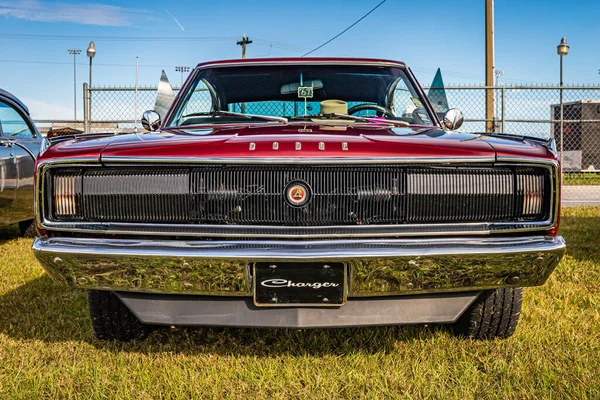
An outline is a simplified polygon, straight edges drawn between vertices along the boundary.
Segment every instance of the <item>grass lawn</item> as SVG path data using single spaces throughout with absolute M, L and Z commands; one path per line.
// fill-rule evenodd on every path
M 600 207 L 564 209 L 561 232 L 570 246 L 566 257 L 544 287 L 526 289 L 522 317 L 515 336 L 505 341 L 472 341 L 455 339 L 446 330 L 435 327 L 399 327 L 321 330 L 178 329 L 154 332 L 147 341 L 127 344 L 98 342 L 93 337 L 84 292 L 56 286 L 47 278 L 30 251 L 31 241 L 17 238 L 17 228 L 0 228 L 0 398 L 221 398 L 435 398 L 446 399 L 515 398 L 600 398 Z
M 600 185 L 600 173 L 582 172 L 580 173 L 563 173 L 563 185 L 590 185 L 595 186 Z

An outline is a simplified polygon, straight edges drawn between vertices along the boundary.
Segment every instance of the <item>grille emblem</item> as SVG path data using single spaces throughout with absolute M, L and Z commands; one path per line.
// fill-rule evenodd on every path
M 292 182 L 286 189 L 286 197 L 289 203 L 294 206 L 301 206 L 305 204 L 309 200 L 310 196 L 309 188 L 306 184 L 298 182 Z

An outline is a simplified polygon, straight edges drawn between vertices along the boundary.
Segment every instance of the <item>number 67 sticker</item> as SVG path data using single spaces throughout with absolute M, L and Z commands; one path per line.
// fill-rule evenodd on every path
M 313 97 L 313 87 L 305 86 L 299 86 L 298 89 L 298 98 L 304 98 L 304 99 Z

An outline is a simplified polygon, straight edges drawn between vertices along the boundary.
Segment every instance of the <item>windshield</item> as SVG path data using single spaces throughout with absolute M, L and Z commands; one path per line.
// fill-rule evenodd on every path
M 423 105 L 423 101 L 401 67 L 359 65 L 259 65 L 220 67 L 202 70 L 197 73 L 192 84 L 179 102 L 166 127 L 220 124 L 283 123 L 289 120 L 329 121 L 333 119 L 348 122 L 381 122 L 423 125 L 432 125 L 432 119 Z

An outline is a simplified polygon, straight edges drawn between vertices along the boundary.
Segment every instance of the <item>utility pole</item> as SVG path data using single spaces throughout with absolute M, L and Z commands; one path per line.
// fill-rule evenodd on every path
M 485 85 L 488 87 L 494 86 L 494 0 L 485 0 L 485 76 L 486 80 Z M 486 132 L 494 132 L 494 89 L 486 89 Z
M 252 43 L 252 40 L 248 40 L 250 39 L 244 34 L 242 38 L 242 40 L 237 42 L 237 45 L 240 45 L 242 48 L 242 59 L 245 59 L 246 57 L 246 46 Z
M 68 48 L 68 53 L 73 55 L 74 57 L 74 65 L 73 63 L 74 69 L 74 120 L 76 123 L 77 119 L 77 106 L 76 93 L 77 89 L 76 84 L 76 56 L 80 54 L 82 50 L 80 49 L 70 48 L 69 50 Z
M 184 73 L 185 73 L 189 72 L 190 68 L 191 67 L 183 66 L 176 66 L 175 68 L 176 72 L 180 72 L 181 74 L 181 80 L 180 89 L 183 85 L 183 79 Z
M 242 59 L 246 59 L 246 46 L 252 43 L 252 40 L 248 40 L 250 39 L 244 33 L 242 39 L 242 40 L 237 42 L 237 45 L 240 45 L 242 48 Z M 241 113 L 245 114 L 246 110 L 245 103 L 241 103 Z

